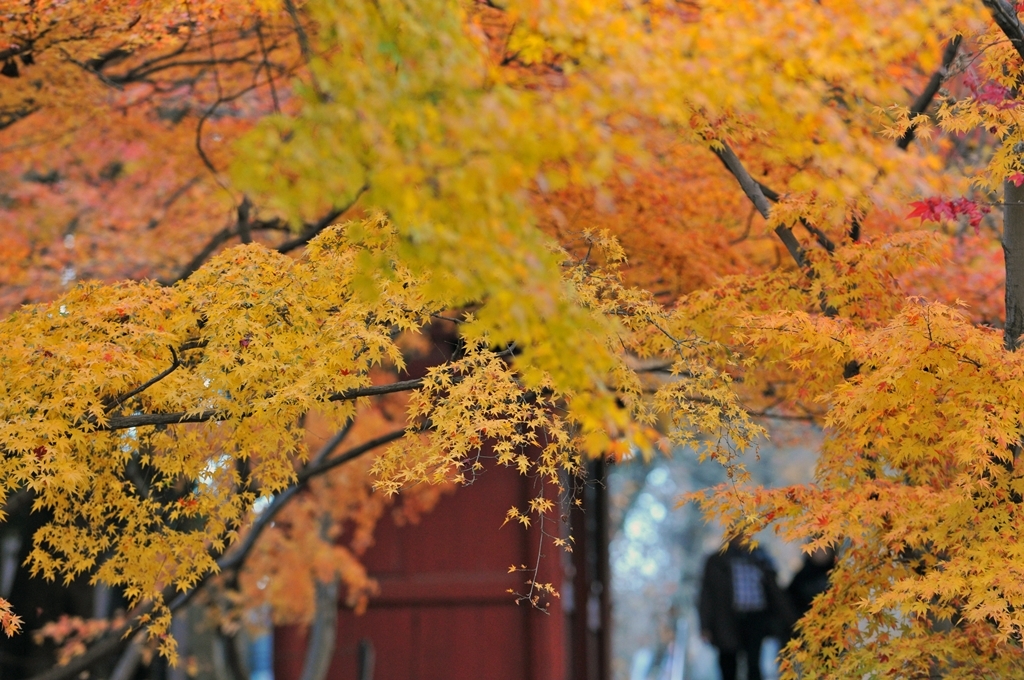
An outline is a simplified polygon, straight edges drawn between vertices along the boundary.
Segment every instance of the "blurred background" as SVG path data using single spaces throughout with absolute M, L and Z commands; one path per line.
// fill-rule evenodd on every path
M 722 527 L 705 522 L 696 506 L 689 504 L 678 506 L 681 495 L 726 481 L 723 468 L 712 463 L 699 464 L 693 451 L 677 450 L 670 456 L 645 462 L 639 459 L 610 467 L 607 478 L 609 501 L 609 558 L 611 582 L 611 677 L 620 680 L 716 680 L 719 676 L 716 650 L 701 639 L 696 607 L 705 558 L 721 547 Z M 754 481 L 767 487 L 811 482 L 817 445 L 821 436 L 820 430 L 808 425 L 789 423 L 773 429 L 775 437 L 760 444 L 760 457 L 748 456 L 747 465 Z M 785 587 L 802 565 L 801 546 L 783 542 L 769 532 L 762 532 L 756 538 L 774 561 L 781 586 Z M 779 641 L 771 640 L 762 649 L 762 667 L 765 679 L 775 677 L 774 655 Z

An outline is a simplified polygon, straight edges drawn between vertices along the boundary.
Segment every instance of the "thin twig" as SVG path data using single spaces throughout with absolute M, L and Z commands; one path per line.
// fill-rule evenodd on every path
M 313 57 L 313 53 L 310 41 L 307 33 L 301 22 L 298 12 L 293 0 L 285 0 L 285 8 L 292 20 L 303 58 L 310 73 L 310 79 L 314 89 L 321 101 L 327 101 L 327 96 L 311 67 Z
M 258 41 L 262 54 L 263 59 L 262 63 L 266 73 L 275 113 L 280 113 L 280 105 L 269 61 L 269 55 L 264 40 L 261 27 L 261 22 L 257 21 L 255 28 Z

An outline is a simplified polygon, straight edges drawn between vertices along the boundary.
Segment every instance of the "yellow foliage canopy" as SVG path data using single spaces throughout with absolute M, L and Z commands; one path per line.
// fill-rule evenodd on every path
M 262 541 L 241 587 L 254 594 L 267 577 L 305 569 L 307 603 L 316 584 L 341 572 L 356 606 L 374 589 L 356 558 L 385 502 L 367 488 L 366 475 L 384 493 L 471 479 L 489 455 L 560 490 L 585 456 L 650 449 L 655 422 L 669 440 L 729 466 L 730 484 L 699 499 L 737 533 L 774 525 L 791 537 L 845 547 L 831 588 L 787 651 L 789 666 L 824 677 L 1020 674 L 1021 555 L 1014 533 L 1024 488 L 1019 471 L 1022 377 L 1015 345 L 977 321 L 998 322 L 1001 279 L 993 218 L 980 213 L 1001 183 L 1024 181 L 1017 96 L 1024 57 L 1006 2 L 653 2 L 635 6 L 597 0 L 518 2 L 311 0 L 307 4 L 105 3 L 105 23 L 85 1 L 19 5 L 2 29 L 3 75 L 16 82 L 0 99 L 3 174 L 15 188 L 1 203 L 5 309 L 29 301 L 0 322 L 0 493 L 28 492 L 53 518 L 35 537 L 30 568 L 50 578 L 88 577 L 124 588 L 134 603 L 150 602 L 155 632 L 165 630 L 174 590 L 189 593 L 220 568 L 236 568 L 269 521 L 252 509 L 258 498 L 299 496 L 282 528 Z M 814 485 L 781 490 L 749 489 L 739 455 L 765 434 L 762 417 L 807 417 L 828 430 Z M 459 351 L 415 380 L 387 380 L 438 318 L 457 320 Z M 311 455 L 303 421 L 317 416 L 342 433 Z M 967 202 L 919 202 L 916 215 L 943 220 L 940 230 L 915 229 L 904 217 L 912 200 L 957 195 Z M 526 525 L 557 510 L 543 493 L 508 518 Z M 59 139 L 19 139 L 32 120 L 60 122 Z M 340 524 L 352 518 L 361 527 L 348 547 L 336 544 Z M 902 105 L 935 72 L 936 85 L 920 106 Z M 311 551 L 310 565 L 283 564 L 288 545 Z M 109 283 L 71 284 L 81 267 Z M 367 398 L 408 391 L 397 407 Z M 382 408 L 402 412 L 389 432 Z M 374 460 L 340 464 L 379 447 Z M 966 312 L 949 305 L 962 296 L 975 306 Z M 187 141 L 196 157 L 173 156 Z M 946 84 L 933 119 L 927 112 Z

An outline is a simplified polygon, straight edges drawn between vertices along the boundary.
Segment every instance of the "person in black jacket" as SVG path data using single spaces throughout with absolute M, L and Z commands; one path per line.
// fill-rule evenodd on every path
M 713 553 L 706 560 L 699 601 L 699 613 L 702 637 L 718 649 L 722 680 L 736 680 L 739 654 L 745 656 L 748 680 L 761 680 L 760 653 L 762 642 L 768 636 L 778 634 L 792 624 L 793 618 L 789 604 L 777 583 L 774 566 L 766 553 L 758 548 L 752 550 L 739 539 L 732 539 L 723 552 Z
M 803 566 L 792 579 L 786 591 L 793 606 L 796 619 L 802 618 L 810 608 L 814 597 L 826 590 L 829 585 L 829 576 L 837 558 L 832 548 L 823 548 L 804 556 Z

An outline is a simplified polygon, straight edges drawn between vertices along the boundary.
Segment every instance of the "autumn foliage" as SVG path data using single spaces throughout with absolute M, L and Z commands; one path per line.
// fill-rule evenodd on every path
M 832 587 L 815 605 L 782 657 L 788 677 L 1011 677 L 1021 672 L 1024 547 L 1019 545 L 1023 372 L 1018 348 L 1024 328 L 1024 133 L 1018 121 L 1024 28 L 1007 2 L 653 2 L 635 5 L 591 0 L 524 2 L 379 1 L 73 2 L 12 2 L 0 10 L 0 302 L 6 315 L 0 323 L 0 489 L 8 500 L 27 497 L 49 520 L 34 536 L 28 568 L 50 579 L 86 578 L 121 589 L 160 651 L 174 655 L 169 615 L 199 592 L 217 592 L 229 621 L 238 602 L 270 604 L 279 620 L 309 621 L 321 588 L 341 586 L 350 605 L 363 607 L 376 588 L 357 560 L 390 503 L 411 518 L 489 465 L 513 466 L 546 489 L 507 517 L 515 523 L 555 522 L 587 455 L 626 458 L 679 444 L 728 467 L 731 483 L 694 499 L 739 535 L 772 526 L 789 538 L 841 549 Z M 748 486 L 743 461 L 778 418 L 817 422 L 826 434 L 813 485 L 767 490 Z M 414 377 L 403 373 L 442 327 L 455 348 Z M 542 608 L 551 586 L 530 583 L 521 599 Z M 13 633 L 19 614 L 0 601 L 0 624 Z M 569 539 L 548 531 L 544 539 L 569 549 Z

